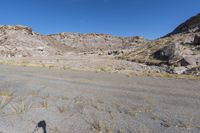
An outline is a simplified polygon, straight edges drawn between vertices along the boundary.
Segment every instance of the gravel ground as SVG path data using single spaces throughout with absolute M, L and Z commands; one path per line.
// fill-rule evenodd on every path
M 124 75 L 116 74 L 99 73 L 91 72 L 85 72 L 66 70 L 58 70 L 42 68 L 21 67 L 4 65 L 0 65 L 0 133 L 32 133 L 40 120 L 45 120 L 47 124 L 47 133 L 174 133 L 200 133 L 200 82 L 196 80 L 159 78 L 138 76 L 132 77 L 128 77 Z M 37 133 L 42 133 L 42 129 L 38 129 Z

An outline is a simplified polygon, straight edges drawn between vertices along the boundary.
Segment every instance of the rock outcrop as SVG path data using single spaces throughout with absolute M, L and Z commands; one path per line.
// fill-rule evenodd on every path
M 154 53 L 153 52 L 153 57 L 160 60 L 171 62 L 175 62 L 181 60 L 179 59 L 183 59 L 184 56 L 192 55 L 193 53 L 191 49 L 185 46 L 178 43 L 174 43 L 170 44 L 166 44 L 168 45 L 160 49 Z
M 174 31 L 163 37 L 149 42 L 144 45 L 138 49 L 137 50 L 133 50 L 123 54 L 123 55 L 118 58 L 135 62 L 144 63 L 150 65 L 162 66 L 166 68 L 169 68 L 169 72 L 177 73 L 178 74 L 185 73 L 189 74 L 190 70 L 200 70 L 198 69 L 191 69 L 193 68 L 197 68 L 200 64 L 200 14 L 197 15 L 189 19 L 185 22 L 178 26 Z
M 23 26 L 0 26 L 0 56 L 3 57 L 29 57 L 42 56 L 46 56 L 57 53 L 56 52 L 56 50 L 48 46 L 48 42 L 44 40 L 39 37 L 40 35 L 33 33 L 31 28 Z M 37 48 L 42 47 L 43 49 L 43 51 L 42 51 Z
M 23 34 L 28 34 L 32 35 L 33 34 L 32 29 L 32 28 L 24 26 L 18 25 L 14 26 L 10 25 L 2 25 L 4 26 L 0 26 L 0 30 L 6 32 L 11 32 L 16 33 L 18 31 L 25 33 Z
M 175 43 L 176 44 L 170 44 L 161 49 L 160 49 L 153 54 L 154 58 L 161 60 L 167 61 L 171 60 L 175 58 L 179 58 L 180 57 L 180 53 L 182 48 L 181 49 L 180 45 Z
M 176 29 L 167 35 L 168 36 L 173 35 L 181 33 L 191 33 L 200 32 L 200 13 L 198 14 L 197 15 L 192 17 L 184 22 L 185 23 L 180 24 L 177 28 L 174 28 Z

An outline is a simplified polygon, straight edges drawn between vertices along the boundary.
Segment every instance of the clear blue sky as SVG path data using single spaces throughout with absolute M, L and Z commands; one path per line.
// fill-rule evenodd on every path
M 18 24 L 22 25 L 31 26 L 35 32 L 47 34 L 62 32 L 98 33 L 106 33 L 119 36 L 130 36 L 139 35 L 149 39 L 153 39 L 166 34 L 171 31 L 179 24 L 188 18 L 200 12 L 200 0 L 1 0 L 0 7 L 0 24 Z

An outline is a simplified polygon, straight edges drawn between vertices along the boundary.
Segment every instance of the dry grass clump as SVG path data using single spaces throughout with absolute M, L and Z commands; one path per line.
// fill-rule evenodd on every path
M 97 66 L 96 68 L 96 72 L 107 72 L 107 71 L 106 67 L 102 66 Z
M 63 70 L 68 70 L 73 69 L 69 66 L 64 65 L 63 68 Z
M 65 113 L 67 111 L 67 107 L 62 104 L 61 105 L 57 104 L 56 106 L 59 112 L 61 113 Z
M 99 122 L 97 121 L 93 121 L 95 122 L 91 123 L 92 127 L 97 131 L 99 132 L 97 133 L 101 133 L 102 129 L 102 128 Z
M 48 107 L 48 98 L 46 97 L 41 98 L 44 100 L 39 104 L 41 104 L 41 108 L 43 108 L 47 109 Z
M 25 67 L 28 66 L 30 62 L 28 60 L 24 59 L 22 60 L 21 60 L 20 64 Z
M 18 102 L 12 104 L 8 104 L 10 105 L 10 109 L 14 112 L 12 113 L 19 114 L 27 112 L 32 109 L 32 104 L 33 106 L 32 102 L 28 102 L 23 99 L 25 98 L 21 98 Z
M 131 71 L 125 75 L 129 76 L 127 77 L 140 76 L 148 76 L 152 77 L 150 76 L 155 77 L 169 78 L 184 79 L 189 79 L 196 80 L 200 80 L 200 76 L 189 75 L 183 74 L 176 74 L 164 73 L 150 72 L 135 72 Z
M 39 96 L 39 91 L 41 90 L 36 90 L 38 91 L 34 90 L 31 92 L 31 96 L 35 97 Z
M 1 89 L 0 92 L 0 109 L 2 109 L 7 105 L 10 103 L 13 98 L 13 96 L 14 92 L 10 90 L 6 89 Z
M 146 125 L 142 124 L 138 127 L 137 131 L 136 129 L 135 132 L 140 133 L 150 133 L 150 131 L 147 127 Z
M 66 112 L 66 108 L 63 106 L 58 106 L 57 104 L 57 108 L 60 113 L 62 113 Z
M 0 97 L 12 97 L 13 96 L 13 92 L 11 90 L 5 89 L 0 89 Z

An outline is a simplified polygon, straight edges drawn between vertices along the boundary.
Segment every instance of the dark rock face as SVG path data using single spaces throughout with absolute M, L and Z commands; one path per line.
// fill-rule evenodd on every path
M 153 57 L 160 60 L 167 61 L 171 60 L 175 55 L 176 44 L 175 46 L 175 44 L 171 44 L 167 46 L 166 46 L 163 48 L 157 51 L 153 54 Z
M 185 33 L 194 32 L 192 33 L 197 32 L 199 32 L 200 30 L 200 13 L 198 14 L 195 16 L 194 16 L 187 20 L 183 23 L 178 26 L 175 30 L 167 35 L 168 36 L 180 33 Z
M 189 47 L 183 46 L 181 44 L 177 43 L 172 43 L 160 49 L 153 53 L 153 58 L 160 60 L 169 64 L 177 67 L 182 66 L 197 66 L 199 64 L 200 60 L 199 56 L 197 55 L 193 55 L 193 53 Z
M 193 43 L 195 45 L 200 45 L 200 35 L 195 35 Z

